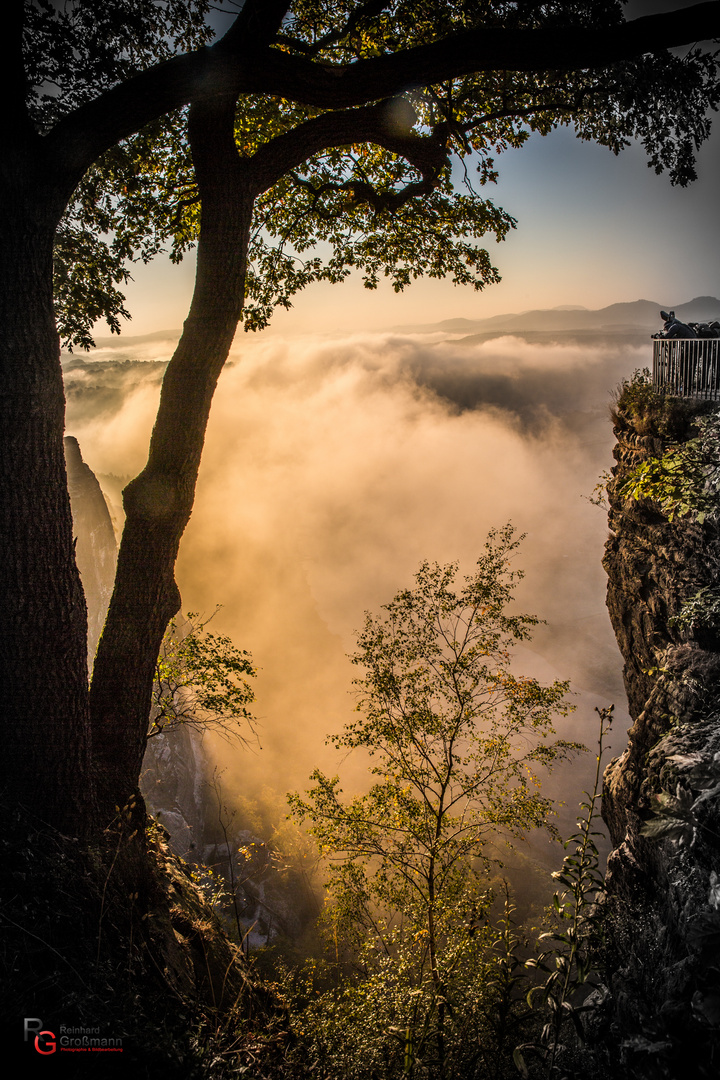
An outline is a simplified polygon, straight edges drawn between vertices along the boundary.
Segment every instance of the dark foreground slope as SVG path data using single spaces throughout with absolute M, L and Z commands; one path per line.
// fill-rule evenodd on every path
M 611 532 L 604 561 L 608 576 L 608 609 L 625 662 L 624 675 L 632 720 L 627 751 L 607 767 L 602 808 L 614 847 L 608 865 L 607 882 L 611 906 L 611 1022 L 606 1034 L 625 1076 L 643 1078 L 717 1077 L 720 1073 L 720 657 L 720 637 L 710 618 L 690 626 L 675 622 L 685 603 L 701 589 L 720 585 L 720 530 L 716 519 L 699 523 L 695 514 L 670 522 L 655 502 L 623 498 L 622 486 L 641 460 L 661 456 L 670 442 L 692 437 L 697 413 L 679 402 L 657 402 L 647 390 L 647 401 L 616 412 L 616 465 L 609 490 Z
M 18 1075 L 78 1077 L 191 1078 L 237 1075 L 237 1065 L 255 1057 L 249 1044 L 265 1044 L 263 1056 L 272 1068 L 272 1047 L 284 1025 L 284 1012 L 269 992 L 255 982 L 240 949 L 228 939 L 192 878 L 192 869 L 168 850 L 166 830 L 151 821 L 136 831 L 142 813 L 125 812 L 98 845 L 91 846 L 53 832 L 28 819 L 15 821 L 15 829 L 0 839 L 4 885 L 0 913 L 0 1007 L 6 1046 L 12 1047 Z

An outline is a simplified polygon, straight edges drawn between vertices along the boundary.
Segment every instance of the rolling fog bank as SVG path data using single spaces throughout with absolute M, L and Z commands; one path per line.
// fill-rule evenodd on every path
M 195 511 L 182 543 L 177 573 L 185 610 L 208 613 L 222 604 L 212 626 L 252 652 L 258 668 L 259 745 L 251 750 L 211 744 L 222 769 L 226 797 L 301 787 L 317 764 L 335 772 L 339 763 L 324 739 L 352 714 L 352 668 L 346 657 L 366 610 L 375 611 L 411 581 L 420 561 L 456 561 L 469 573 L 490 529 L 510 521 L 525 537 L 516 562 L 527 574 L 518 591 L 518 606 L 547 620 L 530 646 L 517 650 L 518 673 L 572 680 L 577 710 L 559 729 L 562 735 L 595 744 L 595 707 L 617 702 L 616 747 L 626 742 L 620 659 L 605 608 L 605 578 L 600 562 L 607 530 L 605 513 L 587 499 L 611 459 L 610 392 L 620 379 L 648 362 L 649 350 L 636 336 L 556 334 L 540 341 L 530 335 L 462 337 L 445 333 L 392 333 L 323 338 L 239 337 L 216 394 L 200 476 Z M 78 438 L 85 460 L 99 477 L 119 526 L 121 485 L 143 466 L 162 374 L 174 342 L 155 334 L 152 338 L 97 350 L 88 361 L 73 356 L 66 362 L 67 431 Z M 592 754 L 560 770 L 543 789 L 568 801 L 568 821 L 595 765 Z M 342 765 L 347 789 L 362 782 L 363 762 Z

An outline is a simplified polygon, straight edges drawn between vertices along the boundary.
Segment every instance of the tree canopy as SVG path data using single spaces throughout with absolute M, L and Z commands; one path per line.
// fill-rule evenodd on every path
M 681 58 L 665 51 L 624 58 L 622 41 L 627 32 L 620 3 L 465 3 L 351 3 L 275 5 L 283 14 L 271 50 L 282 57 L 275 93 L 242 93 L 236 104 L 236 148 L 257 183 L 243 319 L 246 329 L 265 326 L 276 304 L 288 306 L 294 293 L 314 280 L 339 281 L 358 268 L 368 289 L 387 276 L 398 291 L 423 273 L 480 288 L 499 279 L 488 252 L 475 243 L 485 233 L 502 240 L 515 221 L 487 197 L 487 185 L 497 178 L 498 154 L 558 125 L 572 125 L 580 139 L 593 140 L 617 153 L 638 138 L 656 172 L 668 171 L 673 183 L 686 184 L 695 177 L 694 156 L 710 129 L 708 110 L 717 106 L 718 94 L 714 56 L 695 47 Z M 56 240 L 56 303 L 65 342 L 88 347 L 94 320 L 104 316 L 114 332 L 128 315 L 120 288 L 134 259 L 148 260 L 165 246 L 178 261 L 199 236 L 199 199 L 182 112 L 175 110 L 110 149 L 93 164 L 75 192 Z M 48 44 L 47 56 L 35 60 L 32 114 L 48 130 L 77 105 L 145 70 L 179 48 L 197 47 L 194 58 L 230 47 L 239 27 L 209 49 L 208 4 L 176 0 L 164 7 L 156 27 L 138 15 L 123 22 L 124 4 L 108 5 L 104 18 L 83 41 L 84 70 L 61 62 L 87 24 L 87 5 L 73 4 L 61 14 L 35 10 L 34 33 Z M 340 108 L 315 86 L 296 89 L 290 75 L 315 78 L 331 70 L 345 83 L 349 72 L 376 71 L 377 85 L 362 95 L 363 108 Z M 411 53 L 428 59 L 443 75 L 426 86 L 415 72 L 402 87 L 383 86 L 391 65 Z M 577 51 L 589 50 L 589 34 L 606 39 L 607 60 L 583 62 Z M 438 38 L 455 43 L 456 70 L 450 77 Z M 464 48 L 476 40 L 478 69 L 465 73 Z M 544 65 L 517 52 L 519 43 L 534 40 Z M 489 43 L 496 43 L 497 67 L 484 58 Z M 45 89 L 51 76 L 58 92 Z
M 205 628 L 214 616 L 203 618 L 196 613 L 188 612 L 187 618 L 172 619 L 157 659 L 148 737 L 168 733 L 182 726 L 204 733 L 209 728 L 228 740 L 239 739 L 247 742 L 246 731 L 255 734 L 256 719 L 250 708 L 255 699 L 253 687 L 247 680 L 256 676 L 251 656 L 247 651 L 238 649 L 227 636 L 210 632 Z

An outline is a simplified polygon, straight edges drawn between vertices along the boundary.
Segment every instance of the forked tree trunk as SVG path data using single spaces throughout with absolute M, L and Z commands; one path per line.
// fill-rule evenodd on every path
M 180 540 L 191 514 L 196 483 L 212 397 L 241 316 L 254 195 L 233 141 L 234 98 L 191 108 L 190 131 L 195 167 L 202 199 L 202 213 L 195 289 L 192 304 L 179 344 L 167 368 L 146 467 L 124 490 L 126 521 L 119 552 L 115 587 L 94 667 L 90 698 L 93 741 L 102 819 L 107 820 L 136 793 L 145 747 L 156 658 L 168 623 L 181 604 L 173 573 Z
M 7 155 L 3 166 L 0 229 L 0 504 L 3 516 L 0 528 L 0 681 L 3 693 L 0 714 L 0 805 L 5 816 L 22 807 L 39 824 L 45 822 L 71 833 L 88 833 L 95 817 L 90 765 L 85 602 L 75 562 L 71 517 L 63 452 L 64 402 L 59 346 L 52 301 L 52 244 L 62 206 L 44 186 L 42 167 L 10 162 Z

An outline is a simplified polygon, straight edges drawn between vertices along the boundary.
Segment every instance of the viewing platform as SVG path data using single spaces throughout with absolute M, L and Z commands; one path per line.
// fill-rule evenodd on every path
M 652 378 L 653 386 L 659 391 L 680 397 L 710 400 L 720 400 L 720 338 L 656 338 L 653 342 L 653 355 Z

